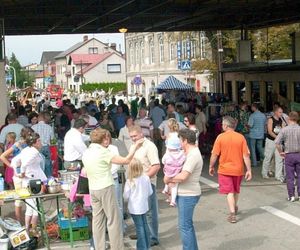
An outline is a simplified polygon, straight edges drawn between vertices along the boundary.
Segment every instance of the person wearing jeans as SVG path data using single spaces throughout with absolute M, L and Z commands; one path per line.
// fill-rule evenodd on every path
M 158 230 L 159 225 L 158 216 L 158 201 L 156 191 L 156 186 L 152 184 L 151 185 L 152 189 L 152 193 L 149 197 L 148 202 L 149 206 L 149 210 L 146 215 L 149 226 L 150 234 L 151 245 L 158 245 L 159 241 Z
M 263 113 L 259 111 L 258 106 L 258 104 L 254 103 L 251 105 L 251 109 L 253 112 L 249 118 L 248 125 L 250 130 L 249 135 L 250 152 L 251 158 L 251 163 L 253 167 L 257 167 L 257 164 L 256 149 L 258 149 L 260 156 L 260 160 L 263 160 L 264 156 L 263 146 L 263 142 L 264 138 L 266 121 L 266 117 Z
M 151 181 L 151 185 L 153 193 L 148 200 L 149 206 L 149 210 L 147 213 L 147 220 L 149 225 L 151 246 L 159 245 L 158 228 L 158 202 L 156 192 L 156 188 L 157 174 L 160 168 L 160 163 L 158 155 L 158 151 L 154 143 L 145 137 L 144 138 L 143 132 L 141 126 L 135 125 L 129 128 L 129 133 L 130 137 L 134 143 L 139 140 L 143 140 L 143 144 L 135 153 L 134 158 L 140 160 L 143 165 L 144 174 L 148 175 Z M 130 237 L 133 238 L 133 235 Z
M 261 139 L 249 138 L 250 153 L 251 157 L 251 163 L 253 167 L 257 167 L 257 159 L 256 150 L 258 151 L 260 159 L 262 160 L 264 157 L 263 140 L 264 139 Z
M 148 250 L 150 247 L 150 231 L 148 226 L 146 213 L 148 212 L 149 208 L 149 201 L 148 197 L 153 193 L 149 176 L 145 175 L 142 163 L 137 159 L 133 159 L 128 167 L 128 178 L 126 181 L 124 189 L 124 199 L 128 201 L 128 209 L 133 219 L 136 228 L 137 238 L 137 242 L 136 246 L 137 250 Z
M 198 250 L 198 247 L 196 235 L 193 223 L 193 216 L 194 210 L 200 198 L 201 193 L 200 180 L 203 164 L 203 160 L 199 149 L 196 145 L 196 133 L 189 129 L 181 129 L 178 134 L 181 142 L 181 146 L 184 151 L 186 155 L 186 160 L 184 164 L 181 172 L 172 178 L 165 176 L 163 181 L 173 187 L 174 183 L 179 183 L 178 188 L 178 195 L 176 200 L 178 209 L 178 225 L 182 243 L 183 247 L 183 250 Z

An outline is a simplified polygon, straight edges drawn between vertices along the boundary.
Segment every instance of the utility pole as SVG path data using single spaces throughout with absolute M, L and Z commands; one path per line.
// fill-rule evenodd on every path
M 218 75 L 217 80 L 218 78 L 217 85 L 217 93 L 223 93 L 223 82 L 222 71 L 223 53 L 222 37 L 222 33 L 219 29 L 219 31 L 217 31 L 217 39 L 218 57 Z

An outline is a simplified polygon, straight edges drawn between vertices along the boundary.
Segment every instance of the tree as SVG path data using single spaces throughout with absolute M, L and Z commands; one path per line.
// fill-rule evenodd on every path
M 26 86 L 31 86 L 31 84 L 34 80 L 34 77 L 30 75 L 25 71 L 23 70 L 21 65 L 16 56 L 13 52 L 9 60 L 9 65 L 15 68 L 16 74 L 17 84 L 16 82 L 17 87 L 22 88 L 24 84 L 24 82 L 27 82 Z M 13 71 L 14 70 L 10 69 L 11 74 L 13 77 L 12 83 L 13 82 L 15 81 Z
M 289 25 L 272 27 L 251 32 L 250 35 L 253 45 L 253 52 L 255 61 L 263 61 L 283 59 L 290 59 L 292 56 L 292 40 L 290 36 L 291 33 L 300 31 L 300 24 L 293 24 Z

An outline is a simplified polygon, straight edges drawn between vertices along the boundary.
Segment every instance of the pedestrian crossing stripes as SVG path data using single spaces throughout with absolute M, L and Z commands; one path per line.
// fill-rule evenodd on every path
M 282 211 L 271 206 L 264 206 L 260 208 L 276 216 L 292 223 L 298 226 L 300 226 L 300 219 L 294 216 Z

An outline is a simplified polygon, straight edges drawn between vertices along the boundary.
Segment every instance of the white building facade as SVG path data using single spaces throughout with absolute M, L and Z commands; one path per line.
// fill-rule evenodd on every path
M 86 36 L 84 36 L 83 41 L 78 43 L 55 57 L 56 69 L 56 83 L 60 85 L 65 89 L 70 89 L 76 92 L 80 92 L 80 86 L 84 83 L 117 82 L 126 82 L 125 65 L 125 59 L 120 52 L 116 51 L 116 44 L 111 44 L 110 46 L 94 38 L 90 39 Z M 77 61 L 72 60 L 72 55 L 77 55 Z M 104 56 L 105 54 L 110 56 Z
M 137 93 L 146 97 L 150 95 L 154 94 L 154 87 L 171 75 L 172 75 L 184 83 L 195 84 L 196 80 L 199 80 L 201 87 L 200 91 L 209 92 L 209 77 L 206 75 L 197 75 L 191 70 L 184 70 L 180 69 L 182 62 L 187 61 L 193 62 L 196 59 L 203 59 L 211 57 L 211 51 L 208 45 L 209 44 L 204 32 L 200 31 L 194 32 L 164 32 L 150 33 L 146 32 L 142 33 L 125 33 L 127 80 L 127 90 L 129 95 L 133 95 Z M 142 79 L 138 81 L 135 79 Z

